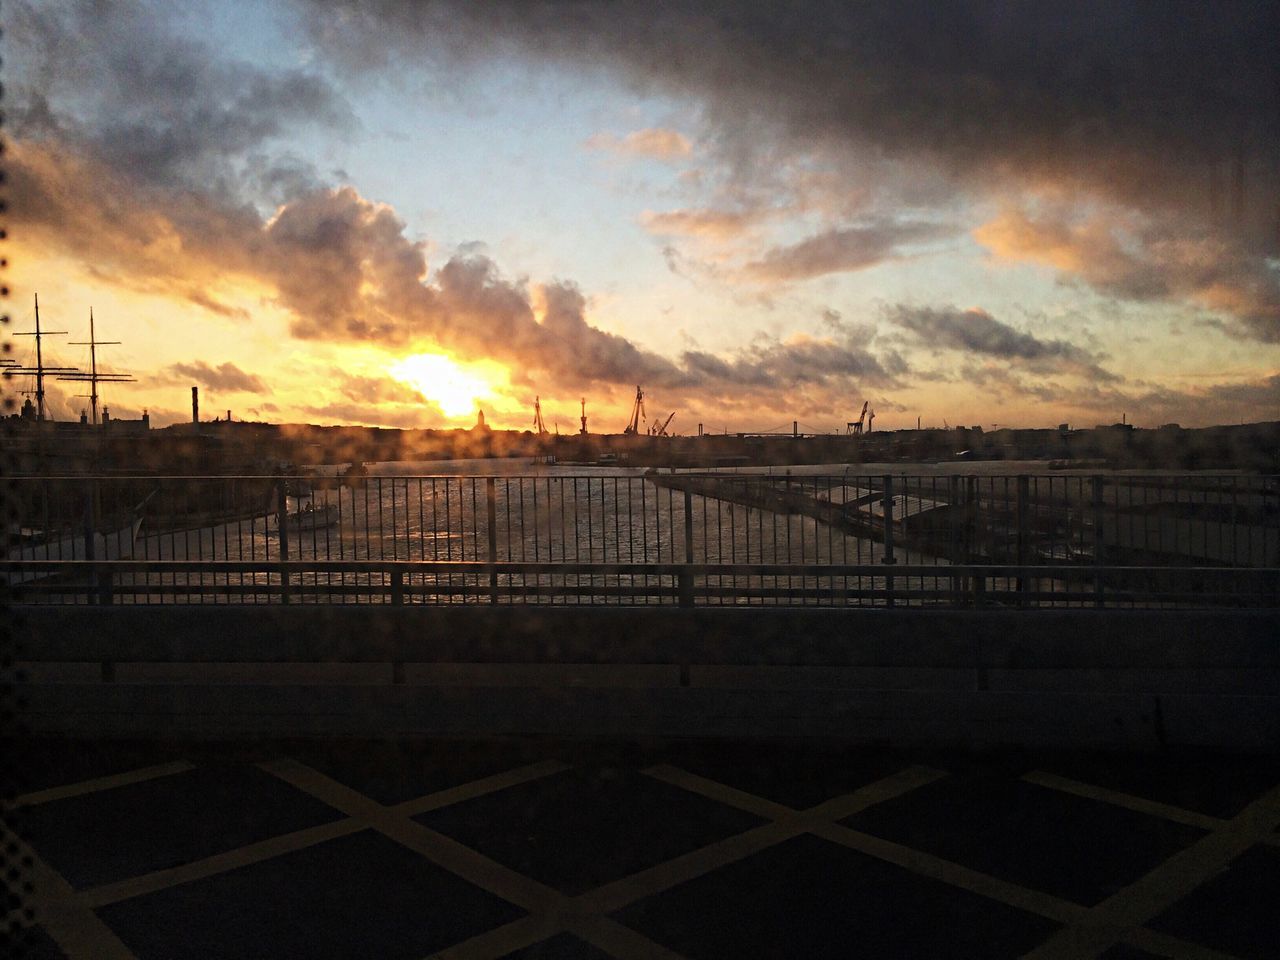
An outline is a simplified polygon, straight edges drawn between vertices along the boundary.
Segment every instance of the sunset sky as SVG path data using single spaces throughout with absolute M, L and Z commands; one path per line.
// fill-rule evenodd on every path
M 1280 419 L 1280 9 L 1273 3 L 810 3 L 414 3 L 277 0 L 9 2 L 3 6 L 11 330 L 32 330 L 32 293 L 39 293 L 42 324 L 73 335 L 49 340 L 45 360 L 87 367 L 88 309 L 96 316 L 101 365 L 138 378 L 101 389 L 113 417 L 151 415 L 154 425 L 189 419 L 189 387 L 199 384 L 205 417 L 412 427 L 471 426 L 480 407 L 495 427 L 529 429 L 538 395 L 548 424 L 573 433 L 584 395 L 593 432 L 621 432 L 640 383 L 651 419 L 676 411 L 672 430 L 842 429 L 868 399 L 880 428 L 967 424 L 1023 426 L 1111 423 L 1204 425 Z M 54 416 L 69 420 L 86 404 L 69 389 L 51 399 Z M 34 362 L 29 337 L 9 355 Z

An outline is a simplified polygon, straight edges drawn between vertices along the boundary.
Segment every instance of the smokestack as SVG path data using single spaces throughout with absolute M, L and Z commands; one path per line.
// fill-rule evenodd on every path
M 199 410 L 198 387 L 194 385 L 191 389 L 192 401 L 192 421 L 193 425 L 198 425 L 199 421 Z
M 799 435 L 798 425 L 798 421 L 793 421 L 793 437 L 798 437 Z

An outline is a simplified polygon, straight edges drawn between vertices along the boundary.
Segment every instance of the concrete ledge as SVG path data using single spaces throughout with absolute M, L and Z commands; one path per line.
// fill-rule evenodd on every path
M 97 662 L 108 660 L 199 662 L 446 662 L 760 664 L 1024 668 L 1041 667 L 1280 667 L 1280 642 L 1275 641 L 1280 610 L 1173 611 L 1123 610 L 828 610 L 482 607 L 383 607 L 362 607 L 28 607 L 15 609 L 19 658 L 27 660 Z
M 76 736 L 464 736 L 824 738 L 867 743 L 1153 749 L 1181 745 L 1280 754 L 1280 648 L 1274 611 L 728 611 L 536 609 L 318 608 L 119 608 L 27 608 L 19 625 L 25 701 L 20 718 L 34 733 Z
M 953 691 L 819 691 L 627 690 L 474 688 L 339 687 L 87 685 L 61 684 L 29 689 L 25 718 L 35 732 L 52 735 L 145 737 L 216 736 L 380 736 L 731 737 L 758 739 L 814 736 L 858 743 L 958 746 L 1037 746 L 1153 750 L 1171 746 L 1209 747 L 1272 753 L 1280 746 L 1280 716 L 1274 697 L 1219 697 Z

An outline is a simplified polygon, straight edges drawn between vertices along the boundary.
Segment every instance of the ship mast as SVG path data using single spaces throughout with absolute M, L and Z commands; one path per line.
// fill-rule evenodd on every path
M 64 335 L 68 331 L 41 331 L 38 294 L 35 294 L 34 304 L 35 312 L 35 331 L 17 332 L 13 336 L 35 336 L 37 363 L 34 370 L 26 367 L 8 366 L 8 373 L 35 373 L 36 379 L 37 421 L 46 420 L 46 407 L 44 387 L 44 374 L 47 372 L 60 374 L 77 372 L 75 368 L 65 367 L 56 367 L 46 368 L 43 363 L 42 354 L 42 340 L 44 336 L 55 335 Z
M 99 382 L 133 382 L 134 378 L 128 375 L 111 373 L 99 374 L 96 367 L 96 347 L 100 345 L 119 345 L 121 341 L 96 341 L 93 312 L 91 306 L 90 311 L 90 342 L 73 342 L 72 345 L 88 345 L 91 349 L 91 372 L 87 374 L 82 372 L 59 377 L 60 380 L 88 381 L 91 385 L 91 392 L 89 396 L 91 400 L 92 418 L 91 423 L 96 426 L 99 422 L 98 413 L 98 396 L 97 387 Z

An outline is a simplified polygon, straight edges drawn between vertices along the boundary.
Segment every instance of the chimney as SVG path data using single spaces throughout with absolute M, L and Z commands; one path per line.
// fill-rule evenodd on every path
M 199 425 L 199 410 L 198 387 L 194 385 L 191 389 L 192 401 L 192 421 L 193 425 Z

